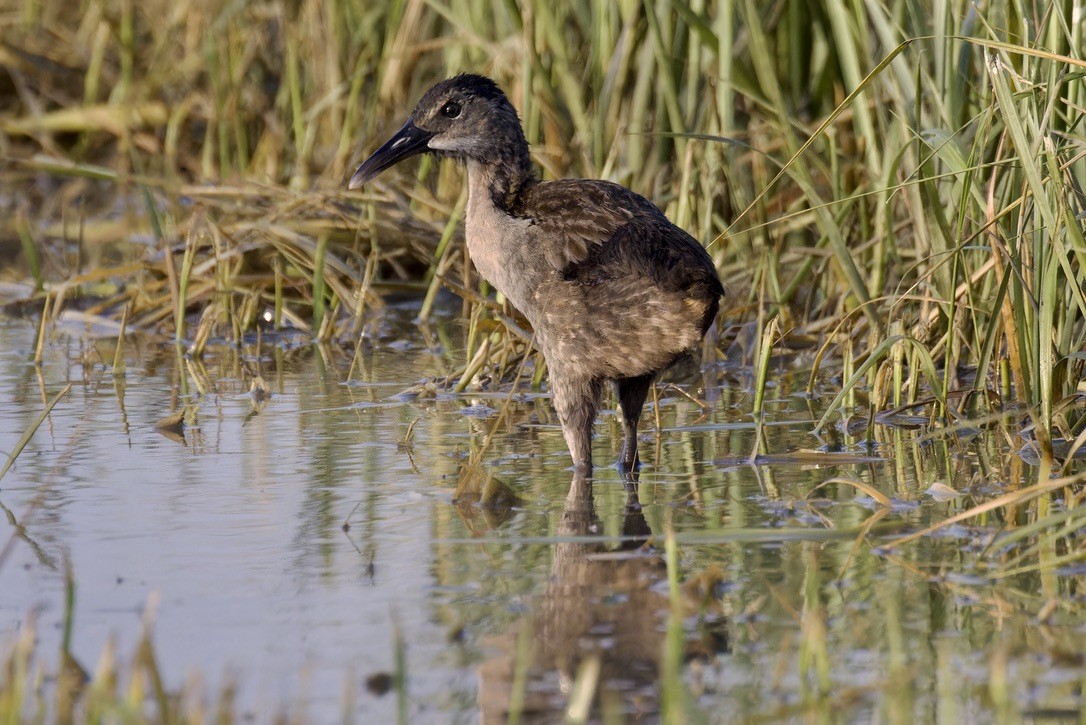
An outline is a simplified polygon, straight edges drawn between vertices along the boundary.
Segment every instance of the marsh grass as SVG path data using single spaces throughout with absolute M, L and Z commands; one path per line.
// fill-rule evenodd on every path
M 424 161 L 417 178 L 391 174 L 362 196 L 342 192 L 342 181 L 363 150 L 372 148 L 432 80 L 465 69 L 489 72 L 510 90 L 545 174 L 610 177 L 654 198 L 681 224 L 709 243 L 731 291 L 722 321 L 777 314 L 783 342 L 791 335 L 820 334 L 834 369 L 847 357 L 854 373 L 822 414 L 822 427 L 848 414 L 859 390 L 893 396 L 896 405 L 934 394 L 933 423 L 949 424 L 948 393 L 973 388 L 972 414 L 1021 405 L 1035 419 L 1039 446 L 1049 452 L 1048 438 L 1078 436 L 1086 412 L 1079 395 L 1086 343 L 1081 187 L 1086 164 L 1081 141 L 1081 29 L 1057 11 L 1033 18 L 1015 3 L 983 13 L 967 2 L 945 2 L 923 16 L 898 5 L 788 4 L 770 11 L 750 2 L 577 3 L 558 9 L 543 3 L 428 3 L 410 0 L 365 10 L 348 3 L 230 4 L 192 0 L 119 7 L 90 1 L 75 15 L 50 2 L 33 2 L 3 20 L 9 109 L 3 120 L 5 176 L 30 192 L 3 202 L 20 208 L 2 232 L 18 239 L 27 272 L 49 302 L 50 321 L 72 304 L 115 319 L 130 307 L 132 328 L 167 332 L 198 356 L 209 337 L 237 340 L 262 325 L 292 325 L 324 340 L 351 341 L 390 284 L 423 284 L 427 291 L 420 318 L 428 317 L 440 284 L 458 291 L 475 286 L 462 254 L 451 254 L 464 198 L 459 170 Z M 485 336 L 473 316 L 469 361 Z M 58 242 L 76 243 L 78 255 L 57 254 Z M 50 43 L 33 30 L 49 27 Z
M 469 335 L 462 367 L 441 383 L 462 392 L 485 370 L 508 383 L 534 361 L 533 384 L 540 384 L 546 368 L 530 348 L 531 330 L 472 273 L 455 226 L 464 204 L 461 170 L 423 160 L 416 173 L 391 173 L 360 195 L 342 188 L 353 164 L 387 136 L 430 82 L 462 70 L 487 72 L 510 92 L 544 175 L 612 178 L 650 197 L 711 248 L 728 290 L 712 360 L 755 329 L 754 413 L 760 417 L 770 357 L 816 342 L 810 389 L 812 419 L 829 452 L 864 450 L 907 417 L 950 451 L 966 428 L 1004 426 L 1027 439 L 1038 455 L 1035 481 L 1008 480 L 1006 493 L 946 519 L 938 527 L 999 511 L 1023 513 L 995 545 L 1011 572 L 1052 568 L 1085 556 L 1077 538 L 1081 479 L 1074 456 L 1086 443 L 1086 278 L 1083 24 L 1068 4 L 937 2 L 933 4 L 679 0 L 566 3 L 408 0 L 386 3 L 181 0 L 126 3 L 28 0 L 0 16 L 1 243 L 20 259 L 2 274 L 32 281 L 34 293 L 14 309 L 30 310 L 41 323 L 36 359 L 58 320 L 68 312 L 176 342 L 197 369 L 205 345 L 296 329 L 316 340 L 351 345 L 365 332 L 387 291 L 409 289 L 425 296 L 420 318 L 429 317 L 441 287 L 462 297 Z M 829 401 L 814 394 L 828 375 L 840 375 L 839 390 Z M 814 634 L 806 631 L 812 667 L 821 672 Z M 750 460 L 770 455 L 759 436 Z
M 153 602 L 145 615 L 139 640 L 130 657 L 119 655 L 115 643 L 108 642 L 91 672 L 71 655 L 69 648 L 74 620 L 75 583 L 69 568 L 65 576 L 64 638 L 55 669 L 50 669 L 36 644 L 36 624 L 32 616 L 22 627 L 18 639 L 6 647 L 0 665 L 4 674 L 0 691 L 0 718 L 10 723 L 135 722 L 205 722 L 228 723 L 244 720 L 235 705 L 235 685 L 226 682 L 209 700 L 198 681 L 190 681 L 181 692 L 167 691 L 151 633 Z M 291 722 L 289 714 L 282 710 L 263 714 L 277 722 Z
M 945 2 L 923 16 L 899 5 L 787 4 L 770 11 L 750 2 L 577 3 L 558 9 L 543 3 L 429 3 L 413 0 L 362 9 L 348 3 L 230 4 L 194 0 L 119 6 L 89 1 L 75 15 L 50 2 L 32 2 L 2 21 L 10 110 L 2 119 L 6 179 L 28 191 L 2 202 L 18 209 L 0 232 L 18 240 L 27 273 L 47 303 L 49 323 L 73 304 L 116 320 L 129 308 L 132 329 L 163 331 L 198 357 L 208 339 L 238 340 L 261 326 L 292 326 L 323 340 L 352 341 L 389 285 L 425 285 L 421 319 L 429 317 L 439 285 L 461 292 L 476 286 L 455 239 L 464 199 L 459 170 L 424 161 L 417 177 L 389 175 L 362 196 L 341 191 L 351 165 L 401 118 L 425 85 L 463 69 L 490 72 L 511 92 L 545 174 L 610 177 L 654 198 L 681 224 L 711 245 L 730 291 L 722 321 L 779 318 L 781 344 L 791 336 L 820 335 L 831 367 L 852 366 L 841 395 L 821 411 L 822 428 L 864 404 L 871 410 L 934 395 L 933 424 L 952 423 L 947 394 L 972 388 L 970 415 L 1021 405 L 1035 421 L 1039 447 L 1050 453 L 1049 437 L 1077 437 L 1086 413 L 1078 390 L 1086 341 L 1081 188 L 1086 165 L 1081 142 L 1081 29 L 1057 11 L 1033 18 L 1015 3 L 982 12 L 967 2 Z M 468 361 L 486 336 L 473 316 Z

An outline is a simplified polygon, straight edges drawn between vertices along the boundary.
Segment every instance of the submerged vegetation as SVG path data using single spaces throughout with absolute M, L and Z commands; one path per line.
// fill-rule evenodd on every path
M 857 451 L 886 440 L 886 428 L 914 425 L 949 448 L 975 428 L 997 426 L 1025 440 L 1037 470 L 939 525 L 995 514 L 1006 529 L 985 551 L 1008 576 L 1082 563 L 1081 454 L 1086 447 L 1086 237 L 1086 164 L 1084 23 L 1069 3 L 777 2 L 691 0 L 548 3 L 535 0 L 397 0 L 391 3 L 170 1 L 24 0 L 0 12 L 0 258 L 18 260 L 0 270 L 0 301 L 41 321 L 38 355 L 57 320 L 159 334 L 198 359 L 211 340 L 233 343 L 290 329 L 350 347 L 361 338 L 389 291 L 418 293 L 425 321 L 442 286 L 463 297 L 469 325 L 463 366 L 441 382 L 461 392 L 484 367 L 507 381 L 526 369 L 532 332 L 473 276 L 456 229 L 465 203 L 461 169 L 423 159 L 417 174 L 389 174 L 362 195 L 344 191 L 353 163 L 384 138 L 431 82 L 459 71 L 487 72 L 503 86 L 518 109 L 544 175 L 610 178 L 646 195 L 710 248 L 727 288 L 716 349 L 753 368 L 754 413 L 760 423 L 770 358 L 802 350 L 809 360 L 811 412 L 826 449 Z M 832 401 L 813 394 L 829 373 L 841 381 Z M 888 511 L 868 483 L 834 481 L 870 496 Z M 773 455 L 760 436 L 750 462 Z M 1065 593 L 1057 584 L 1044 593 L 1051 603 Z

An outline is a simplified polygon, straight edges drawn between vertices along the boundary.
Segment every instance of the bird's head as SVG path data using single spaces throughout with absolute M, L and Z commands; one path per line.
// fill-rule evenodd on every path
M 438 83 L 424 94 L 403 126 L 356 169 L 349 183 L 349 189 L 356 189 L 401 160 L 423 153 L 429 153 L 485 163 L 498 163 L 507 153 L 506 144 L 526 145 L 516 111 L 496 83 L 487 77 L 464 73 Z

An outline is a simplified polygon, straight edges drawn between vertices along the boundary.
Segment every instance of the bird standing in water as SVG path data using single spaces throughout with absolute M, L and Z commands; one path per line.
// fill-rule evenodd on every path
M 625 434 L 619 468 L 627 475 L 638 469 L 637 424 L 653 378 L 701 340 L 715 318 L 724 291 L 712 261 L 700 243 L 672 223 L 648 200 L 624 187 L 605 181 L 574 179 L 539 181 L 534 171 L 518 114 L 500 88 L 489 78 L 464 73 L 430 87 L 400 130 L 357 168 L 348 186 L 355 190 L 400 160 L 425 152 L 457 159 L 467 167 L 466 244 L 478 272 L 531 322 L 548 367 L 554 402 L 578 476 L 591 474 L 591 434 L 605 381 L 614 382 Z

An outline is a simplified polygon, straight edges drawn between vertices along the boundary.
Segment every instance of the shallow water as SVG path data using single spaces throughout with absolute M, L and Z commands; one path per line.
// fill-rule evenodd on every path
M 396 394 L 423 379 L 449 373 L 462 358 L 459 327 L 451 317 L 419 332 L 409 307 L 388 309 L 380 335 L 364 344 L 353 367 L 350 352 L 300 344 L 215 349 L 202 366 L 179 358 L 170 346 L 135 337 L 128 342 L 124 378 L 112 376 L 114 340 L 89 340 L 75 330 L 56 334 L 40 367 L 31 364 L 34 330 L 26 321 L 0 319 L 0 452 L 6 455 L 52 396 L 73 383 L 0 485 L 0 501 L 26 530 L 23 538 L 8 524 L 0 567 L 0 636 L 9 641 L 36 612 L 41 654 L 58 652 L 64 615 L 64 559 L 70 558 L 77 589 L 72 652 L 90 671 L 111 636 L 123 661 L 134 649 L 146 616 L 168 688 L 178 690 L 197 672 L 209 699 L 226 680 L 238 683 L 238 707 L 262 720 L 283 708 L 322 723 L 353 714 L 378 723 L 396 718 L 397 695 L 370 693 L 366 678 L 394 671 L 397 631 L 405 642 L 408 714 L 418 722 L 500 721 L 512 692 L 524 689 L 525 709 L 560 721 L 578 673 L 598 672 L 604 709 L 655 720 L 680 677 L 687 709 L 715 722 L 768 718 L 960 722 L 1037 714 L 1078 716 L 1084 675 L 1081 570 L 998 577 L 992 536 L 1025 520 L 975 520 L 888 551 L 858 541 L 863 526 L 872 525 L 869 541 L 879 544 L 1035 479 L 1002 428 L 925 439 L 921 431 L 880 426 L 871 448 L 847 438 L 844 458 L 795 453 L 822 444 L 809 434 L 821 402 L 800 395 L 808 374 L 797 357 L 775 364 L 766 463 L 744 463 L 754 445 L 748 370 L 724 366 L 677 376 L 679 387 L 709 402 L 709 412 L 666 386 L 644 416 L 641 482 L 629 493 L 613 468 L 602 468 L 591 485 L 571 487 L 568 455 L 545 396 L 519 389 L 474 478 L 504 491 L 506 506 L 453 505 L 461 465 L 483 441 L 509 391 L 410 399 Z M 596 461 L 617 456 L 618 424 L 608 410 L 597 425 Z M 680 592 L 670 593 L 663 550 L 666 530 L 675 530 Z M 165 434 L 155 424 L 188 403 L 185 428 Z M 858 488 L 840 478 L 864 481 L 893 500 L 887 510 Z M 262 403 L 247 392 L 250 375 L 260 373 L 272 392 Z M 924 494 L 936 482 L 969 494 L 943 502 Z

